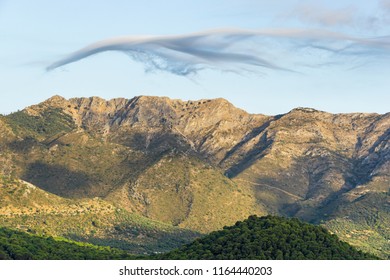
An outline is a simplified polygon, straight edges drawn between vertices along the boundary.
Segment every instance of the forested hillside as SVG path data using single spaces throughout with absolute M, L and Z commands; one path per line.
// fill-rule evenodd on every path
M 348 244 L 339 240 L 337 236 L 330 234 L 327 230 L 322 227 L 304 223 L 295 218 L 291 219 L 271 216 L 261 217 L 251 216 L 246 220 L 241 222 L 237 222 L 234 226 L 226 227 L 223 230 L 214 232 L 191 243 L 169 253 L 158 256 L 162 259 L 228 259 L 232 260 L 249 259 L 277 260 L 318 259 L 337 260 L 348 259 L 352 260 L 363 259 L 377 259 L 373 256 L 357 250 Z
M 0 260 L 14 259 L 15 260 L 75 260 L 123 259 L 135 258 L 124 251 L 107 247 L 96 246 L 91 244 L 71 241 L 69 240 L 50 237 L 43 237 L 5 228 L 0 228 Z

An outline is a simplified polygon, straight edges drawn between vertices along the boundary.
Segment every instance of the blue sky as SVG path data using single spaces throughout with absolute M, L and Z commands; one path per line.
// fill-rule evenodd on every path
M 0 0 L 0 113 L 8 113 L 42 101 L 55 94 L 68 98 L 82 96 L 98 96 L 108 99 L 116 97 L 132 98 L 137 95 L 165 96 L 187 100 L 222 97 L 227 99 L 237 106 L 252 113 L 275 114 L 284 113 L 298 106 L 309 107 L 331 112 L 388 112 L 390 101 L 390 0 L 366 1 L 311 1 L 211 0 L 185 1 L 170 0 L 162 1 L 86 1 Z

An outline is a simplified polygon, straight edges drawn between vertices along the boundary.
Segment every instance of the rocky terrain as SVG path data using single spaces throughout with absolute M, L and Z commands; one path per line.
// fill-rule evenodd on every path
M 63 199 L 97 199 L 118 209 L 178 227 L 205 233 L 218 229 L 254 214 L 260 215 L 271 214 L 296 217 L 309 222 L 324 225 L 342 239 L 367 251 L 386 257 L 390 251 L 390 199 L 389 195 L 390 169 L 390 114 L 332 114 L 307 108 L 297 108 L 283 115 L 269 116 L 248 113 L 235 107 L 224 99 L 189 101 L 173 100 L 163 97 L 138 96 L 132 99 L 117 98 L 107 101 L 97 97 L 65 99 L 55 95 L 44 102 L 0 118 L 0 171 L 3 175 L 21 179 Z

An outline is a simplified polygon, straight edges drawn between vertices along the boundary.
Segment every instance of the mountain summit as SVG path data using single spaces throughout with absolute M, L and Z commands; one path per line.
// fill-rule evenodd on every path
M 389 186 L 390 178 L 390 114 L 332 114 L 308 108 L 297 108 L 285 114 L 274 116 L 247 113 L 223 99 L 206 99 L 194 101 L 173 100 L 166 97 L 139 96 L 131 99 L 117 98 L 106 101 L 98 97 L 66 99 L 58 96 L 0 118 L 2 166 L 0 172 L 18 177 L 48 192 L 66 198 L 100 198 L 126 210 L 162 222 L 202 232 L 216 230 L 252 215 L 274 214 L 297 217 L 313 223 L 321 223 L 347 241 L 375 253 L 386 254 L 390 251 L 388 241 L 390 222 Z

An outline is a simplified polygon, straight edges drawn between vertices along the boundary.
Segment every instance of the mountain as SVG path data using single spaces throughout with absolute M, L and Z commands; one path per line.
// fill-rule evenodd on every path
M 196 151 L 195 144 L 186 137 L 182 132 L 171 125 L 173 121 L 169 116 L 190 106 L 190 102 L 179 108 L 180 101 L 171 101 L 167 98 L 139 97 L 131 100 L 117 99 L 106 101 L 96 97 L 87 99 L 80 98 L 68 100 L 56 96 L 38 105 L 4 117 L 12 132 L 5 146 L 13 160 L 15 176 L 33 184 L 51 193 L 67 198 L 89 198 L 100 197 L 115 204 L 120 207 L 156 220 L 203 232 L 207 232 L 244 218 L 253 213 L 266 213 L 261 206 L 258 206 L 250 188 L 240 187 L 236 183 L 225 176 L 223 170 L 209 161 Z M 207 109 L 217 112 L 220 106 L 226 106 L 228 102 L 216 100 L 204 103 L 212 103 L 215 108 Z
M 377 259 L 372 255 L 358 251 L 347 243 L 340 241 L 336 235 L 332 235 L 324 228 L 306 223 L 301 222 L 297 219 L 288 219 L 281 217 L 266 216 L 259 218 L 255 216 L 251 216 L 242 222 L 237 222 L 234 226 L 226 227 L 222 230 L 214 232 L 189 244 L 165 254 L 158 256 L 162 259 L 199 259 L 238 260 L 247 259 L 276 260 L 280 259 L 289 260 L 305 259 L 324 260 L 335 260 L 348 259 L 352 260 L 363 259 Z
M 220 229 L 254 214 L 261 215 L 272 214 L 299 218 L 315 224 L 322 224 L 341 238 L 365 250 L 387 258 L 390 251 L 389 238 L 390 234 L 389 161 L 390 114 L 332 114 L 308 108 L 297 108 L 285 114 L 274 116 L 247 113 L 223 99 L 212 99 L 193 101 L 172 100 L 165 97 L 140 96 L 130 99 L 118 98 L 107 101 L 97 97 L 64 99 L 58 95 L 43 102 L 0 118 L 0 164 L 0 173 L 29 182 L 44 191 L 64 199 L 96 199 L 129 213 L 179 228 L 205 233 Z

